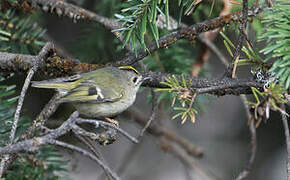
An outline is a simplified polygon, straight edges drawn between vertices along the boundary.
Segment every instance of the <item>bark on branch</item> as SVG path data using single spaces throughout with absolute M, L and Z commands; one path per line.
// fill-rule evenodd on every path
M 243 94 L 247 94 L 251 93 L 250 86 L 258 88 L 262 87 L 262 85 L 251 79 L 234 79 L 225 77 L 221 79 L 211 79 L 195 77 L 191 77 L 187 76 L 187 79 L 191 78 L 192 82 L 191 89 L 199 89 L 199 94 L 205 93 L 209 93 L 219 95 L 219 96 L 232 94 L 236 95 Z M 62 59 L 58 56 L 55 56 L 44 59 L 44 63 L 39 67 L 39 71 L 47 76 L 51 77 L 51 78 L 59 76 L 67 76 L 75 74 L 79 72 L 84 72 L 94 70 L 104 66 L 102 65 L 89 64 L 83 63 L 79 63 L 75 61 L 66 59 Z M 0 52 L 0 72 L 24 72 L 31 68 L 35 62 L 36 56 L 17 54 L 6 53 Z M 158 88 L 164 88 L 167 87 L 159 83 L 165 80 L 164 79 L 172 76 L 172 74 L 169 74 L 157 72 L 148 72 L 143 73 L 143 77 L 151 77 L 151 80 L 144 83 L 143 86 Z M 177 79 L 181 76 L 176 75 Z

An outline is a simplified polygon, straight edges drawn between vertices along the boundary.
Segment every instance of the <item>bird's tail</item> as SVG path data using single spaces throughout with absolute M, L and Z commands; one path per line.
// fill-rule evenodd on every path
M 32 81 L 32 87 L 43 88 L 54 89 L 69 90 L 73 88 L 74 86 L 75 85 L 71 82 L 61 82 L 45 81 Z
M 55 89 L 67 91 L 72 89 L 75 88 L 79 81 L 81 76 L 79 74 L 65 78 L 58 78 L 50 80 L 38 81 L 32 81 L 32 87 L 42 88 Z

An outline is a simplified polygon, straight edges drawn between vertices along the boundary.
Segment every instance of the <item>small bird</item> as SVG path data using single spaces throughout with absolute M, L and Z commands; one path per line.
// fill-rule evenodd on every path
M 33 81 L 31 86 L 39 88 L 52 88 L 57 90 L 61 94 L 60 103 L 72 103 L 80 114 L 86 117 L 93 118 L 108 118 L 116 116 L 125 110 L 133 104 L 135 100 L 137 91 L 144 80 L 148 79 L 150 78 L 143 78 L 136 69 L 130 66 L 122 66 L 120 67 L 107 67 L 86 73 L 79 74 L 66 78 L 59 78 L 51 80 L 39 81 Z

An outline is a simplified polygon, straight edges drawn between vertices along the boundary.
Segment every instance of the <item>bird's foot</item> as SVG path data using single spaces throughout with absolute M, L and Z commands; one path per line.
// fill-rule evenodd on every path
M 113 124 L 117 127 L 119 127 L 119 122 L 113 119 L 109 118 L 105 118 L 105 122 L 106 121 Z

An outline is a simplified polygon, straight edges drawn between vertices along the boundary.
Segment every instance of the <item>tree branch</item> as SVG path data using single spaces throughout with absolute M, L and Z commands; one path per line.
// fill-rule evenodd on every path
M 223 26 L 231 22 L 236 22 L 242 18 L 242 13 L 235 13 L 229 15 L 220 17 L 190 26 L 182 28 L 179 30 L 160 38 L 158 42 L 159 46 L 154 42 L 151 43 L 148 48 L 150 52 L 140 51 L 136 57 L 134 53 L 113 64 L 115 66 L 132 64 L 140 60 L 145 57 L 150 53 L 160 48 L 167 47 L 179 39 L 187 37 L 194 37 L 203 32 L 209 31 Z M 202 90 L 206 93 L 211 93 L 219 95 L 232 94 L 236 94 L 234 95 L 251 93 L 248 86 L 260 87 L 260 85 L 252 80 L 245 80 L 241 83 L 234 80 L 224 79 L 220 80 L 218 79 L 214 80 L 198 79 L 193 78 L 192 89 L 201 88 L 212 88 L 210 89 Z M 103 65 L 83 64 L 66 59 L 61 59 L 55 55 L 54 57 L 48 58 L 43 65 L 40 70 L 44 73 L 51 76 L 63 76 L 75 74 L 77 72 L 83 72 L 93 70 L 104 66 Z M 25 71 L 30 68 L 35 60 L 35 56 L 5 53 L 0 53 L 0 71 L 7 72 L 18 72 Z M 164 80 L 164 78 L 170 75 L 148 72 L 143 74 L 152 78 L 152 81 L 147 81 L 145 85 L 152 87 L 165 87 L 159 83 Z M 66 7 L 65 2 L 59 1 L 49 0 L 46 5 L 53 7 L 57 5 Z M 254 16 L 261 12 L 264 8 L 254 7 L 249 11 L 248 16 Z M 42 4 L 47 1 L 42 0 L 38 0 L 34 3 L 38 3 Z
M 14 120 L 11 131 L 9 142 L 9 144 L 12 144 L 14 139 L 17 127 L 18 122 L 19 120 L 20 114 L 24 100 L 26 93 L 27 90 L 30 84 L 30 82 L 34 74 L 38 69 L 38 68 L 43 62 L 43 60 L 47 55 L 52 48 L 53 50 L 53 46 L 51 43 L 47 43 L 42 49 L 38 56 L 37 56 L 33 66 L 32 67 L 29 71 L 24 83 L 19 99 L 14 118 Z
M 225 95 L 232 94 L 236 95 L 243 94 L 247 94 L 251 93 L 249 86 L 252 86 L 258 88 L 263 86 L 252 79 L 233 79 L 229 78 L 217 79 L 210 79 L 195 77 L 192 78 L 188 76 L 186 78 L 187 80 L 191 79 L 192 83 L 191 88 L 194 89 L 201 89 L 202 93 L 210 93 L 218 95 Z M 72 75 L 78 72 L 84 72 L 97 69 L 104 66 L 82 63 L 82 64 L 66 59 L 61 59 L 56 56 L 46 59 L 44 64 L 39 67 L 41 72 L 45 74 L 49 75 L 53 77 L 58 76 L 63 76 Z M 18 54 L 4 53 L 0 53 L 0 71 L 21 72 L 26 70 L 31 67 L 35 60 L 34 61 L 35 56 L 30 56 Z M 143 83 L 143 86 L 158 88 L 165 88 L 165 85 L 160 84 L 164 79 L 172 76 L 173 75 L 159 72 L 153 72 L 149 71 L 142 74 L 145 77 L 151 77 L 151 79 Z M 180 79 L 182 77 L 177 75 L 175 76 Z
M 38 69 L 41 64 L 43 63 L 43 59 L 45 59 L 45 58 L 53 48 L 53 46 L 51 43 L 47 43 L 42 49 L 39 54 L 39 55 L 35 57 L 35 60 L 33 65 L 30 69 L 26 78 L 19 97 L 18 102 L 14 116 L 14 119 L 11 130 L 8 145 L 14 144 L 13 143 L 13 141 L 15 137 L 16 131 L 18 126 L 18 122 L 20 117 L 20 113 L 22 109 L 22 107 L 27 90 L 30 84 L 30 82 L 34 74 Z M 2 177 L 6 165 L 6 161 L 9 159 L 9 155 L 7 155 L 3 157 L 0 164 L 0 177 Z
M 152 99 L 152 107 L 151 114 L 149 119 L 145 125 L 140 132 L 139 136 L 138 137 L 139 141 L 142 138 L 145 132 L 148 128 L 152 122 L 156 117 L 156 116 L 158 109 L 158 102 L 157 104 L 158 97 L 154 91 L 152 90 L 151 89 Z
M 192 77 L 184 76 L 187 80 L 191 79 L 192 84 L 191 85 L 191 89 L 194 90 L 199 90 L 199 94 L 208 93 L 214 94 L 219 96 L 233 94 L 233 95 L 246 94 L 251 94 L 250 86 L 258 88 L 262 88 L 262 84 L 258 83 L 252 79 L 235 79 L 224 77 L 226 78 L 220 79 L 211 79 L 195 77 L 190 78 Z M 165 78 L 172 77 L 172 76 L 173 75 L 159 72 L 153 72 L 149 71 L 149 72 L 142 73 L 144 77 L 148 77 L 152 78 L 141 85 L 145 86 L 159 88 L 166 88 L 166 86 L 159 83 L 165 80 Z M 180 81 L 181 77 L 182 76 L 177 75 L 175 75 Z
M 250 172 L 251 169 L 253 165 L 257 150 L 257 141 L 256 128 L 254 124 L 254 120 L 249 109 L 249 106 L 247 102 L 247 97 L 243 94 L 241 94 L 240 97 L 243 103 L 246 113 L 249 124 L 248 124 L 250 135 L 251 148 L 251 152 L 250 157 L 244 169 L 241 171 L 236 179 L 236 180 L 240 180 L 246 178 Z M 227 61 L 222 61 L 221 59 L 222 62 L 226 67 L 230 65 L 229 64 Z
M 169 152 L 176 157 L 184 164 L 191 169 L 194 170 L 204 178 L 201 179 L 212 180 L 217 180 L 218 178 L 216 177 L 211 173 L 209 171 L 202 168 L 196 163 L 192 157 L 191 157 L 181 148 L 178 145 L 171 142 L 167 139 L 163 137 L 160 142 L 162 147 L 163 151 L 168 152 Z
M 88 157 L 99 164 L 106 173 L 107 173 L 116 180 L 121 180 L 121 178 L 106 165 L 99 159 L 93 154 L 79 147 L 66 143 L 62 142 L 57 140 L 51 139 L 51 141 L 47 142 L 50 144 L 60 146 L 78 152 L 83 155 Z
M 90 11 L 63 1 L 55 0 L 25 0 L 28 2 L 35 8 L 38 8 L 43 10 L 43 11 L 58 15 L 59 16 L 64 16 L 73 19 L 74 22 L 81 20 L 87 20 L 96 22 L 102 24 L 107 29 L 111 31 L 111 30 L 121 28 L 121 23 L 114 19 L 107 18 L 94 13 Z
M 4 147 L 0 147 L 0 155 L 11 154 L 15 154 L 21 152 L 35 152 L 41 147 L 47 144 L 57 145 L 71 149 L 91 158 L 95 161 L 107 172 L 116 180 L 120 179 L 116 174 L 99 159 L 91 153 L 76 146 L 62 142 L 57 140 L 57 138 L 66 134 L 73 129 L 77 122 L 78 123 L 90 123 L 102 125 L 110 126 L 110 124 L 105 122 L 99 121 L 85 120 L 87 119 L 78 118 L 78 112 L 74 112 L 61 126 L 55 129 L 51 130 L 49 130 L 47 134 L 42 136 L 32 138 L 32 139 L 23 140 L 14 144 L 11 144 Z M 129 135 L 125 133 L 124 132 L 124 131 L 118 128 L 115 129 L 127 137 Z M 84 134 L 88 133 L 86 132 L 86 130 Z
M 140 51 L 137 53 L 137 57 L 134 53 L 132 53 L 128 56 L 112 64 L 117 66 L 124 65 L 129 65 L 133 64 L 147 56 L 153 52 L 159 49 L 166 48 L 174 43 L 179 40 L 184 38 L 188 38 L 192 39 L 201 33 L 216 29 L 217 28 L 223 27 L 228 24 L 232 22 L 236 22 L 240 20 L 242 18 L 242 14 L 241 12 L 237 12 L 229 15 L 219 17 L 199 23 L 193 25 L 188 27 L 184 27 L 180 29 L 179 30 L 166 35 L 162 37 L 158 40 L 158 47 L 155 41 L 149 44 L 146 51 Z M 248 14 L 249 17 L 255 16 L 261 12 L 262 12 L 263 8 L 264 7 L 253 7 Z
M 112 30 L 119 29 L 122 27 L 122 23 L 115 19 L 104 17 L 95 13 L 75 5 L 68 3 L 64 1 L 54 0 L 25 0 L 28 2 L 35 8 L 41 9 L 42 10 L 47 13 L 55 14 L 58 16 L 62 16 L 67 17 L 73 20 L 73 22 L 88 20 L 89 21 L 96 22 L 104 26 L 107 30 L 111 31 L 117 38 L 121 43 L 123 39 L 123 38 L 121 34 L 117 31 L 113 32 L 112 31 Z M 130 52 L 132 52 L 132 48 L 127 44 L 126 43 L 125 48 Z
M 121 129 L 110 123 L 105 122 L 103 121 L 99 121 L 92 119 L 87 119 L 77 118 L 76 122 L 79 123 L 88 123 L 96 125 L 97 127 L 99 126 L 104 127 L 108 127 L 112 128 L 116 130 L 126 137 L 128 139 L 134 143 L 138 143 L 138 140 L 137 139 L 133 137 L 125 131 Z
M 137 57 L 134 53 L 130 53 L 130 55 L 112 64 L 116 66 L 133 64 L 147 56 L 153 52 L 161 48 L 165 48 L 172 44 L 178 40 L 187 37 L 193 38 L 202 33 L 222 27 L 232 22 L 236 22 L 242 19 L 244 22 L 245 16 L 245 10 L 243 9 L 242 13 L 240 12 L 234 13 L 229 15 L 223 16 L 206 21 L 187 27 L 183 27 L 177 31 L 171 33 L 164 36 L 159 39 L 157 47 L 155 40 L 147 47 L 148 51 L 139 51 Z M 102 24 L 109 30 L 120 28 L 121 24 L 115 20 L 103 17 L 79 7 L 62 1 L 52 0 L 26 0 L 34 7 L 42 8 L 43 10 L 55 13 L 61 16 L 67 16 L 75 20 L 84 19 L 92 20 Z M 255 16 L 261 12 L 264 7 L 257 7 L 253 6 L 250 11 L 246 13 L 247 17 Z
M 178 144 L 189 154 L 194 157 L 202 157 L 203 155 L 203 150 L 201 147 L 194 145 L 190 142 L 182 137 L 171 131 L 164 128 L 153 123 L 148 127 L 147 132 L 156 137 L 165 137 L 169 140 Z M 124 112 L 124 115 L 133 118 L 135 122 L 143 126 L 147 123 L 147 120 L 136 110 L 131 109 L 131 110 Z
M 38 127 L 42 127 L 49 118 L 57 109 L 59 105 L 59 103 L 57 103 L 57 101 L 60 96 L 61 95 L 57 92 L 50 100 L 45 106 L 42 110 L 40 114 L 38 116 L 33 122 L 31 126 L 29 127 L 27 131 L 23 136 L 24 140 L 25 139 L 33 137 L 33 135 L 35 131 Z
M 241 24 L 239 25 L 239 29 L 240 33 L 238 39 L 238 43 L 235 51 L 234 54 L 233 59 L 232 57 L 233 64 L 230 64 L 227 71 L 225 75 L 228 77 L 230 77 L 234 78 L 235 76 L 236 69 L 238 60 L 239 60 L 241 53 L 241 49 L 242 51 L 243 44 L 246 38 L 246 29 L 248 17 L 248 0 L 243 0 L 243 7 L 242 11 Z
M 221 28 L 217 28 L 217 29 L 210 31 L 208 31 L 199 35 L 198 39 L 202 42 L 198 52 L 196 60 L 192 65 L 192 70 L 191 75 L 194 76 L 198 76 L 199 73 L 204 65 L 209 59 L 211 55 L 210 50 L 214 52 L 221 61 L 223 61 L 227 62 L 226 58 L 224 56 L 220 51 L 215 45 L 212 41 L 219 35 L 219 32 L 223 29 Z M 222 16 L 230 14 L 232 9 L 232 5 L 230 1 L 231 0 L 223 0 L 223 8 L 220 13 L 219 16 Z
M 257 150 L 257 141 L 256 132 L 256 128 L 254 124 L 254 120 L 252 117 L 250 120 L 249 118 L 250 125 L 249 123 L 249 127 L 251 138 L 251 152 L 250 157 L 244 169 L 241 171 L 236 179 L 237 180 L 241 180 L 246 178 L 250 172 L 251 168 L 252 169 L 256 154 Z

